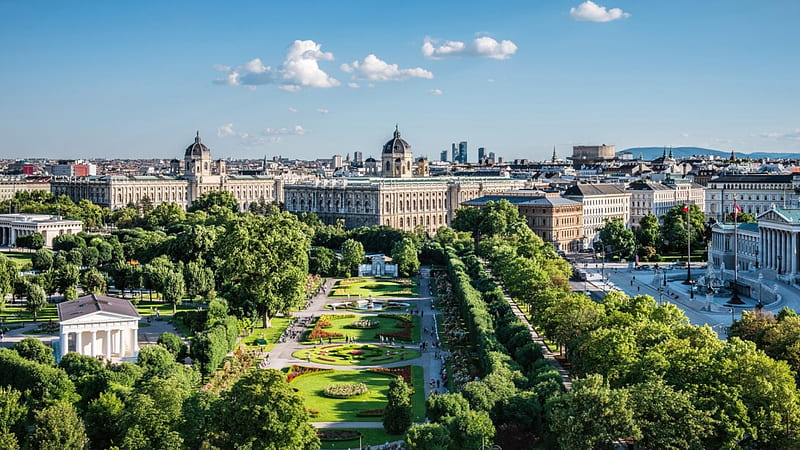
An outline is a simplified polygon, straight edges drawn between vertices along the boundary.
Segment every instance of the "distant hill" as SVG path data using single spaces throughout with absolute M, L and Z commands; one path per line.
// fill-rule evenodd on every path
M 713 155 L 725 158 L 730 157 L 730 151 L 725 151 L 695 147 L 672 147 L 673 158 L 685 158 L 697 155 Z M 796 159 L 800 158 L 800 153 L 755 152 L 750 154 L 735 152 L 736 158 L 763 159 L 761 158 L 778 159 Z M 635 148 L 630 148 L 616 152 L 618 156 L 622 152 L 629 152 L 637 159 L 641 153 L 644 160 L 652 160 L 661 156 L 664 151 L 664 147 L 637 147 Z M 667 149 L 668 154 L 670 149 Z

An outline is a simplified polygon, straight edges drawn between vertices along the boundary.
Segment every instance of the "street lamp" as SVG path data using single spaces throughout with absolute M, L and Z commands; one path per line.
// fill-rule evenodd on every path
M 759 290 L 759 298 L 758 302 L 756 306 L 756 309 L 760 310 L 763 308 L 762 297 L 763 277 L 764 279 L 763 273 L 759 272 L 758 278 Z

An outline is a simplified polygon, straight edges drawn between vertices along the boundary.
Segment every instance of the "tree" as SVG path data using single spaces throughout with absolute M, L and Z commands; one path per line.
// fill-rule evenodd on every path
M 361 242 L 352 239 L 348 239 L 342 243 L 341 249 L 342 259 L 342 265 L 347 273 L 350 274 L 357 273 L 358 269 L 358 265 L 362 263 L 365 257 L 364 247 Z
M 410 427 L 406 434 L 406 448 L 413 450 L 446 450 L 450 441 L 450 437 L 446 426 L 436 423 L 426 423 L 424 424 L 415 424 Z
M 551 432 L 557 440 L 560 449 L 594 449 L 605 448 L 611 443 L 620 439 L 639 438 L 640 433 L 633 419 L 633 413 L 629 404 L 627 390 L 613 389 L 598 375 L 591 375 L 583 379 L 578 379 L 573 382 L 573 389 L 549 401 L 546 406 Z
M 383 421 L 384 429 L 390 434 L 401 434 L 407 430 L 412 424 L 412 407 L 410 399 L 411 392 L 405 381 L 400 377 L 395 377 L 390 384 L 387 396 L 387 404 L 383 414 Z
M 679 204 L 670 209 L 662 218 L 663 226 L 663 235 L 666 249 L 672 252 L 680 254 L 685 254 L 687 247 L 687 227 L 685 205 Z M 696 249 L 705 248 L 705 215 L 696 204 L 690 204 L 688 213 L 691 224 L 691 248 Z
M 658 253 L 663 245 L 660 226 L 658 218 L 652 214 L 648 214 L 640 219 L 638 228 L 634 230 L 634 236 L 639 247 L 653 247 Z
M 13 348 L 19 355 L 26 359 L 48 365 L 53 365 L 55 361 L 52 348 L 45 345 L 39 340 L 35 338 L 28 337 L 15 344 Z
M 108 392 L 101 392 L 98 397 L 89 402 L 87 408 L 85 415 L 85 422 L 87 433 L 93 448 L 103 449 L 112 447 L 114 445 L 120 444 L 122 433 L 121 421 L 123 417 L 124 409 L 125 405 L 115 392 L 110 391 Z
M 18 271 L 15 263 L 2 254 L 0 254 L 0 312 L 2 312 L 4 308 L 6 300 L 6 296 L 12 291 L 14 281 L 17 276 Z
M 215 206 L 224 208 L 234 212 L 238 212 L 238 203 L 233 194 L 227 191 L 212 191 L 202 195 L 191 204 L 188 209 L 189 212 L 202 211 L 208 212 Z
M 632 386 L 629 390 L 630 394 L 630 403 L 636 424 L 640 428 L 642 436 L 636 445 L 646 448 L 670 448 L 681 449 L 704 448 L 703 441 L 711 429 L 712 420 L 708 412 L 699 410 L 693 405 L 691 396 L 666 384 L 660 378 Z
M 35 427 L 29 439 L 29 443 L 32 448 L 44 450 L 81 450 L 86 448 L 88 441 L 84 425 L 74 406 L 65 402 L 59 402 L 45 408 L 36 415 L 35 422 Z
M 445 417 L 453 417 L 469 410 L 469 402 L 459 393 L 445 393 L 447 394 L 431 395 L 426 401 L 426 416 L 433 422 L 442 422 Z
M 450 418 L 446 421 L 451 440 L 449 448 L 451 450 L 474 448 L 490 443 L 494 437 L 495 433 L 495 428 L 488 413 L 484 411 L 476 411 L 468 410 L 466 412 Z
M 89 293 L 102 295 L 106 293 L 107 289 L 107 282 L 105 277 L 97 268 L 93 267 L 84 273 L 82 284 L 85 291 Z
M 161 371 L 171 365 L 176 359 L 166 346 L 158 345 L 144 345 L 138 353 L 137 364 L 147 371 Z
M 181 338 L 175 334 L 168 332 L 163 332 L 159 337 L 157 343 L 167 349 L 177 361 L 183 359 L 187 354 L 188 348 Z
M 216 252 L 221 263 L 218 275 L 222 280 L 222 289 L 234 310 L 238 310 L 238 316 L 244 317 L 256 314 L 263 319 L 264 327 L 270 327 L 270 317 L 279 312 L 286 312 L 304 300 L 308 265 L 308 251 L 310 247 L 310 239 L 295 216 L 274 210 L 268 216 L 256 216 L 248 213 L 230 223 L 224 236 L 220 238 Z
M 33 315 L 35 322 L 37 319 L 38 313 L 42 311 L 47 305 L 45 291 L 41 286 L 34 284 L 29 284 L 27 294 L 26 293 L 27 301 L 26 309 Z
M 220 401 L 213 410 L 216 416 L 214 422 L 210 425 L 219 437 L 219 448 L 259 448 L 269 450 L 276 450 L 290 448 L 319 448 L 320 443 L 315 430 L 308 422 L 308 414 L 302 398 L 299 394 L 290 388 L 283 373 L 272 369 L 252 371 L 239 379 L 229 391 L 223 393 Z
M 337 261 L 335 252 L 329 248 L 323 247 L 313 247 L 310 252 L 309 263 L 309 272 L 315 274 L 322 276 L 336 276 Z
M 0 386 L 0 432 L 9 432 L 15 429 L 28 412 L 22 397 L 22 393 L 19 391 L 10 387 L 6 387 Z
M 733 213 L 727 213 L 724 217 L 723 221 L 731 223 L 735 221 L 739 223 L 756 223 L 757 221 L 755 214 L 749 213 L 738 213 L 735 218 Z
M 183 273 L 188 296 L 193 299 L 199 296 L 206 298 L 214 289 L 214 277 L 213 272 L 210 267 L 206 267 L 202 261 L 191 261 L 184 266 Z
M 54 281 L 58 291 L 64 293 L 69 287 L 75 287 L 79 280 L 80 273 L 77 267 L 72 264 L 66 264 L 55 270 Z
M 31 259 L 32 265 L 34 270 L 45 271 L 49 270 L 53 266 L 54 260 L 54 254 L 52 250 L 43 248 L 36 251 L 33 255 Z
M 15 246 L 18 247 L 36 250 L 41 249 L 44 245 L 44 239 L 41 233 L 36 232 L 26 235 L 20 236 L 16 239 Z
M 598 228 L 598 240 L 595 244 L 596 250 L 606 253 L 609 256 L 619 256 L 620 258 L 627 259 L 632 255 L 636 247 L 633 232 L 625 227 L 625 225 L 620 218 L 614 218 L 605 223 L 602 227 Z
M 186 291 L 184 279 L 182 273 L 179 271 L 175 270 L 173 271 L 169 271 L 164 278 L 163 283 L 163 298 L 165 302 L 172 305 L 173 315 L 176 313 L 177 306 L 181 304 Z
M 405 238 L 401 241 L 396 243 L 393 248 L 391 256 L 394 264 L 398 265 L 398 271 L 400 276 L 415 276 L 419 270 L 420 263 L 419 261 L 416 247 L 410 238 Z

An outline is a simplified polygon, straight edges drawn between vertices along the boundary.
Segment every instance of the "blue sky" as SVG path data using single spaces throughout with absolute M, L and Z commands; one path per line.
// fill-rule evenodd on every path
M 376 157 L 397 123 L 416 154 L 435 158 L 453 142 L 468 140 L 471 162 L 480 146 L 508 158 L 548 159 L 555 145 L 560 156 L 567 156 L 576 144 L 615 144 L 618 149 L 639 146 L 699 146 L 734 151 L 800 151 L 800 115 L 798 1 L 582 1 L 540 0 L 499 2 L 443 1 L 195 2 L 0 1 L 0 156 L 5 157 L 88 158 L 92 157 L 179 158 L 197 129 L 216 157 L 257 157 L 322 158 L 359 151 Z

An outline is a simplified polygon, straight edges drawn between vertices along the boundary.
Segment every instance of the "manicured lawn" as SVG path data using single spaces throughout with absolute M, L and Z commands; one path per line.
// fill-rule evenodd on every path
M 359 366 L 380 365 L 411 360 L 420 357 L 420 352 L 414 349 L 364 344 L 334 344 L 295 351 L 292 356 L 299 359 L 306 359 L 310 353 L 311 362 L 322 364 L 339 365 L 355 365 Z
M 264 351 L 270 351 L 275 345 L 283 332 L 289 325 L 292 319 L 291 317 L 277 317 L 271 319 L 272 328 L 262 328 L 264 327 L 255 328 L 252 334 L 243 338 L 241 343 L 249 347 L 259 348 L 263 346 L 266 346 Z
M 21 270 L 27 264 L 31 262 L 32 257 L 34 253 L 32 252 L 27 252 L 12 251 L 8 252 L 2 252 L 4 255 L 16 264 L 19 270 Z
M 385 408 L 387 402 L 386 397 L 393 376 L 365 371 L 334 370 L 329 372 L 324 372 L 301 376 L 291 382 L 289 386 L 299 391 L 304 399 L 306 407 L 319 411 L 319 415 L 309 420 L 313 422 L 328 422 L 357 421 L 380 422 L 381 417 L 358 417 L 357 412 L 364 410 L 371 410 Z M 423 370 L 421 366 L 412 366 L 412 381 L 415 391 L 412 398 L 414 422 L 424 420 L 425 408 Z M 369 388 L 368 392 L 358 397 L 343 399 L 328 398 L 324 394 L 324 388 L 331 383 L 364 383 Z
M 7 303 L 0 317 L 2 317 L 4 325 L 19 323 L 28 323 L 33 322 L 33 317 L 31 313 L 26 310 L 24 301 L 20 300 L 15 304 Z M 58 321 L 57 311 L 55 303 L 48 303 L 44 309 L 37 314 L 37 322 L 46 322 L 50 320 Z
M 352 337 L 359 342 L 375 342 L 379 341 L 377 333 L 385 333 L 398 332 L 403 329 L 396 326 L 398 321 L 396 319 L 380 317 L 373 315 L 339 314 L 333 313 L 324 315 L 329 318 L 335 318 L 330 320 L 332 326 L 323 329 L 330 333 L 341 333 L 343 337 L 332 338 L 332 342 L 344 342 L 346 336 Z M 364 329 L 352 328 L 351 323 L 355 321 L 366 319 L 380 322 L 380 326 L 376 328 Z M 412 336 L 412 342 L 420 342 L 420 328 L 419 324 L 420 318 L 417 316 L 412 316 L 413 324 L 411 336 Z M 318 343 L 318 340 L 309 340 L 308 336 L 313 326 L 309 326 L 310 331 L 303 336 L 303 343 L 309 344 Z M 395 343 L 404 342 L 395 338 Z M 327 339 L 323 339 L 323 343 L 327 343 Z M 342 318 L 336 318 L 338 316 Z
M 339 280 L 334 286 L 329 295 L 331 297 L 347 297 L 356 298 L 360 297 L 365 298 L 371 297 L 375 298 L 390 297 L 416 297 L 418 294 L 418 286 L 416 280 L 406 279 L 364 277 Z
M 380 428 L 355 428 L 353 429 L 362 433 L 361 445 L 364 447 L 368 446 L 372 446 L 405 439 L 405 434 L 399 435 L 390 435 Z M 346 441 L 323 441 L 322 440 L 320 450 L 330 449 L 358 449 L 359 441 L 358 437 L 357 439 Z
M 161 301 L 154 301 L 146 300 L 143 298 L 134 305 L 137 311 L 142 317 L 155 316 L 155 310 L 159 310 L 159 316 L 172 315 L 172 305 Z M 185 303 L 177 306 L 176 310 L 177 312 L 184 311 L 195 310 L 196 306 Z

